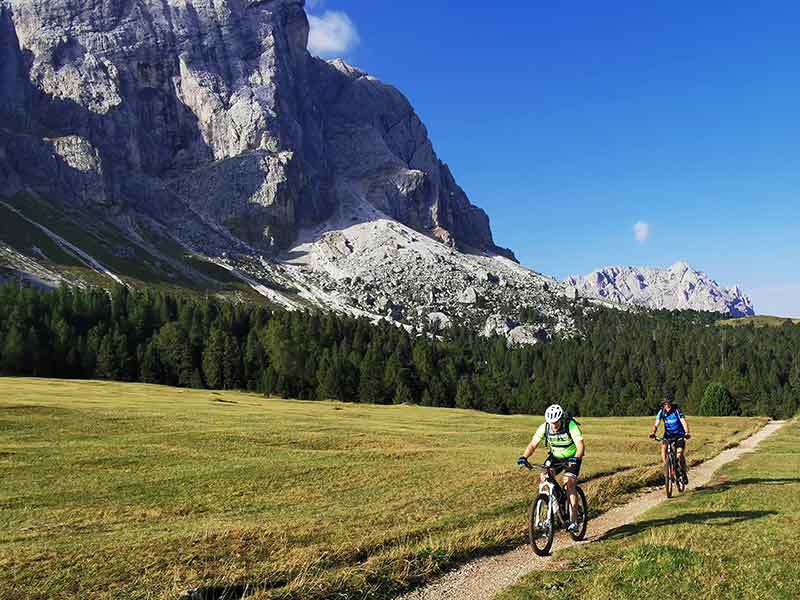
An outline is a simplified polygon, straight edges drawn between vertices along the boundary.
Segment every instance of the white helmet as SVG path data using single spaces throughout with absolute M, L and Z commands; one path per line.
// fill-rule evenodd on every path
M 553 404 L 546 409 L 545 414 L 545 419 L 547 423 L 552 424 L 561 420 L 564 414 L 564 412 L 561 406 L 557 404 Z

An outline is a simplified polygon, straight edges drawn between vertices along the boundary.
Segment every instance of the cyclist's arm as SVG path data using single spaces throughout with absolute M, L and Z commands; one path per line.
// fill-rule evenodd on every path
M 542 441 L 544 437 L 545 433 L 545 426 L 543 423 L 537 430 L 522 456 L 527 459 L 533 454 L 538 446 Z
M 656 434 L 657 429 L 659 424 L 661 420 L 661 416 L 662 414 L 660 409 L 656 416 L 655 422 L 652 427 L 651 432 L 651 436 Z
M 533 440 L 527 447 L 525 451 L 523 452 L 522 456 L 527 459 L 533 454 L 538 446 L 538 443 L 534 443 Z
M 684 414 L 682 410 L 678 407 L 678 414 L 680 422 L 687 437 L 690 435 L 689 427 Z
M 585 445 L 583 435 L 581 429 L 574 420 L 571 420 L 568 425 L 570 435 L 575 443 L 576 449 L 575 459 L 582 460 L 585 450 Z
M 582 460 L 583 457 L 585 452 L 585 443 L 582 439 L 580 440 L 575 442 L 576 446 L 576 454 L 575 458 L 579 459 L 577 460 Z

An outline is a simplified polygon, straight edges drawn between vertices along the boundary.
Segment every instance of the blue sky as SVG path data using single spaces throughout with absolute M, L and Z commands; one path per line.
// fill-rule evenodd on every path
M 560 278 L 610 264 L 667 265 L 683 258 L 724 284 L 740 284 L 753 298 L 758 312 L 800 317 L 800 40 L 800 2 L 708 2 L 498 3 L 433 0 L 319 0 L 309 3 L 308 12 L 316 18 L 314 44 L 320 54 L 344 55 L 349 61 L 403 90 L 427 126 L 439 157 L 447 162 L 472 200 L 490 214 L 496 243 L 512 248 L 523 264 Z M 637 241 L 633 226 L 639 222 L 648 224 L 646 239 Z

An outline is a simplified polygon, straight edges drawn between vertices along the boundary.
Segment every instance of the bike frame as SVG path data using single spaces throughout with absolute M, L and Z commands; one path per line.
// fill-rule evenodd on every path
M 556 480 L 551 467 L 544 465 L 535 464 L 537 465 L 530 465 L 530 469 L 537 467 L 546 473 L 545 481 L 540 481 L 538 488 L 539 494 L 545 494 L 548 498 L 548 520 L 555 516 L 558 522 L 563 525 L 564 520 L 558 505 L 558 501 L 566 494 L 565 490 L 560 486 Z
M 668 458 L 673 457 L 677 462 L 677 452 L 675 444 L 678 440 L 684 439 L 686 437 L 682 436 L 671 438 L 667 438 L 655 436 L 654 435 L 653 439 L 658 442 L 667 442 L 667 452 Z
M 666 442 L 667 446 L 667 458 L 666 463 L 670 469 L 672 479 L 677 481 L 678 475 L 678 470 L 681 469 L 680 462 L 677 455 L 677 450 L 675 444 L 678 440 L 685 439 L 685 436 L 681 436 L 669 438 L 653 436 L 653 439 L 659 443 Z

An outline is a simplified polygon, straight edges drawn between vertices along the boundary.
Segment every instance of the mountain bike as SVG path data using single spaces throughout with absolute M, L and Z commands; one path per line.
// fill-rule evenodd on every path
M 529 471 L 538 468 L 546 473 L 545 480 L 540 482 L 538 492 L 530 507 L 528 528 L 529 542 L 532 549 L 539 557 L 548 555 L 552 546 L 556 529 L 567 527 L 570 523 L 569 496 L 556 480 L 552 467 L 548 465 L 532 464 L 526 462 L 525 466 Z M 578 497 L 576 520 L 578 527 L 577 531 L 569 533 L 573 540 L 580 541 L 585 537 L 588 521 L 588 504 L 584 493 L 580 486 L 576 486 L 576 493 Z
M 667 499 L 672 497 L 673 484 L 676 486 L 679 492 L 683 492 L 685 488 L 684 479 L 685 473 L 681 462 L 678 458 L 675 443 L 679 440 L 685 439 L 684 436 L 673 437 L 669 438 L 660 438 L 656 436 L 650 436 L 657 442 L 667 441 L 667 459 L 664 465 L 664 476 L 665 488 Z

